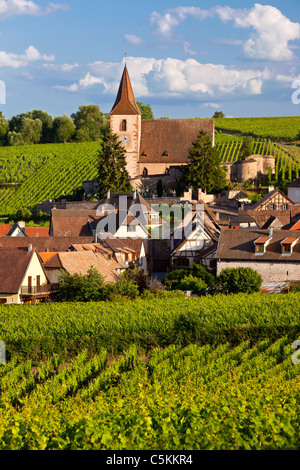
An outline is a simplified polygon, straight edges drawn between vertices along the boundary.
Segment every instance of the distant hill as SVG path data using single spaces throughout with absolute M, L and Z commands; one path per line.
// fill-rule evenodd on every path
M 80 190 L 82 181 L 96 178 L 98 172 L 97 168 L 98 164 L 97 151 L 99 147 L 99 142 L 89 142 L 85 143 L 50 144 L 0 148 L 0 217 L 8 216 L 16 213 L 18 209 L 23 207 L 34 208 L 38 202 L 49 199 L 55 199 L 63 196 L 72 195 L 74 191 Z

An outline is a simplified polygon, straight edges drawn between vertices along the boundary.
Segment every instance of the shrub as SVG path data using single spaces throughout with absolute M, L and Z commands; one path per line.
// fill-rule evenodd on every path
M 262 283 L 262 278 L 260 274 L 256 271 L 251 268 L 238 267 L 240 268 L 227 268 L 223 270 L 217 280 L 217 289 L 223 291 L 230 293 L 239 293 L 237 292 L 249 293 L 260 292 Z
M 203 291 L 203 290 L 207 288 L 207 284 L 201 279 L 194 276 L 190 274 L 190 275 L 186 276 L 179 284 L 177 288 L 183 291 L 192 291 L 195 293 L 199 293 Z

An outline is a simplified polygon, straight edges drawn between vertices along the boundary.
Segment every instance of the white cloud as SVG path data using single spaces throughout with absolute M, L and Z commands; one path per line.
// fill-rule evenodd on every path
M 217 7 L 215 10 L 223 22 L 233 21 L 236 27 L 245 28 L 252 28 L 254 31 L 253 35 L 243 44 L 243 49 L 247 57 L 253 59 L 264 59 L 276 61 L 284 61 L 291 60 L 294 56 L 292 49 L 289 44 L 290 41 L 300 39 L 300 24 L 291 21 L 279 10 L 275 6 L 255 4 L 253 8 L 249 10 L 243 9 L 234 9 L 227 7 Z
M 136 97 L 157 96 L 165 97 L 174 96 L 181 98 L 190 98 L 203 100 L 208 103 L 212 99 L 220 99 L 228 95 L 240 94 L 256 96 L 262 93 L 264 84 L 272 78 L 271 73 L 266 69 L 261 70 L 251 69 L 239 69 L 235 67 L 228 67 L 223 65 L 203 64 L 194 59 L 190 58 L 184 61 L 171 58 L 163 59 L 128 57 L 126 61 L 134 91 Z M 124 61 L 116 63 L 108 62 L 97 62 L 90 65 L 91 70 L 81 80 L 68 86 L 58 88 L 72 91 L 88 90 L 91 86 L 101 86 L 101 92 L 110 95 L 116 95 L 124 65 Z
M 4 51 L 0 51 L 0 67 L 7 67 L 18 68 L 27 66 L 30 62 L 43 61 L 52 61 L 56 59 L 54 55 L 49 56 L 41 54 L 34 46 L 29 46 L 25 52 L 26 53 L 21 55 L 10 53 Z
M 134 45 L 140 45 L 142 42 L 142 38 L 141 38 L 138 36 L 129 34 L 125 34 L 124 37 L 125 41 L 129 44 Z
M 250 9 L 235 9 L 228 6 L 223 7 L 219 6 L 206 10 L 196 7 L 179 7 L 167 10 L 162 14 L 155 11 L 150 15 L 150 23 L 156 33 L 166 38 L 171 38 L 174 28 L 191 16 L 201 21 L 209 17 L 218 16 L 221 21 L 225 23 L 229 21 L 234 23 L 235 27 L 254 30 L 251 35 L 246 41 L 233 41 L 227 40 L 227 44 L 237 45 L 241 45 L 245 56 L 250 59 L 280 61 L 287 61 L 294 58 L 293 50 L 296 46 L 289 42 L 300 39 L 300 23 L 293 22 L 289 19 L 277 8 L 269 5 L 261 5 L 257 3 Z M 226 40 L 222 40 L 222 44 L 226 44 Z
M 22 15 L 41 16 L 49 14 L 58 10 L 67 10 L 71 7 L 66 4 L 53 3 L 51 2 L 45 6 L 40 6 L 31 0 L 0 0 L 0 19 L 16 15 Z
M 49 64 L 45 63 L 47 64 L 43 64 L 43 67 L 47 69 L 56 71 L 69 72 L 79 67 L 79 65 L 78 63 L 70 64 L 52 64 L 54 63 Z
M 203 103 L 202 106 L 206 108 L 210 108 L 217 109 L 221 108 L 221 105 L 219 103 L 207 102 L 208 103 Z

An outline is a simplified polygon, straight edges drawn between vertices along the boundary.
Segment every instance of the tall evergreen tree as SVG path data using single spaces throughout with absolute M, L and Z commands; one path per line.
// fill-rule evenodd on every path
M 132 191 L 132 187 L 130 183 L 129 175 L 126 168 L 126 160 L 125 149 L 119 141 L 117 135 L 113 133 L 109 127 L 105 132 L 102 141 L 102 147 L 99 151 L 99 159 L 98 174 L 99 188 L 98 195 L 100 199 L 106 196 L 108 190 L 123 193 Z
M 189 151 L 189 164 L 183 168 L 184 174 L 184 181 L 185 185 L 194 189 L 201 189 L 206 192 L 214 192 L 223 189 L 226 185 L 226 179 L 225 172 L 221 166 L 221 158 L 216 148 L 212 146 L 211 138 L 203 131 L 199 131 L 198 138 L 194 141 L 190 150 Z

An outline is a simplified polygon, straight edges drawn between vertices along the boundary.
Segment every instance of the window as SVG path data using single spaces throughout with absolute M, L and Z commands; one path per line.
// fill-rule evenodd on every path
M 288 204 L 283 204 L 282 209 L 284 210 L 288 210 L 289 208 Z
M 263 253 L 264 251 L 264 244 L 257 244 L 256 247 L 256 252 L 259 253 Z
M 285 253 L 291 253 L 291 245 L 289 244 L 283 244 L 282 247 L 282 252 Z
M 136 225 L 129 225 L 128 228 L 128 232 L 136 232 Z
M 110 253 L 108 253 L 108 260 L 112 260 L 112 254 Z
M 275 210 L 276 209 L 276 205 L 274 204 L 270 204 L 269 207 L 270 210 Z
M 121 130 L 124 132 L 128 131 L 127 130 L 127 121 L 125 120 L 123 120 L 121 124 Z
M 146 176 L 148 176 L 148 172 L 147 168 L 144 168 L 143 170 L 143 174 L 144 178 Z

